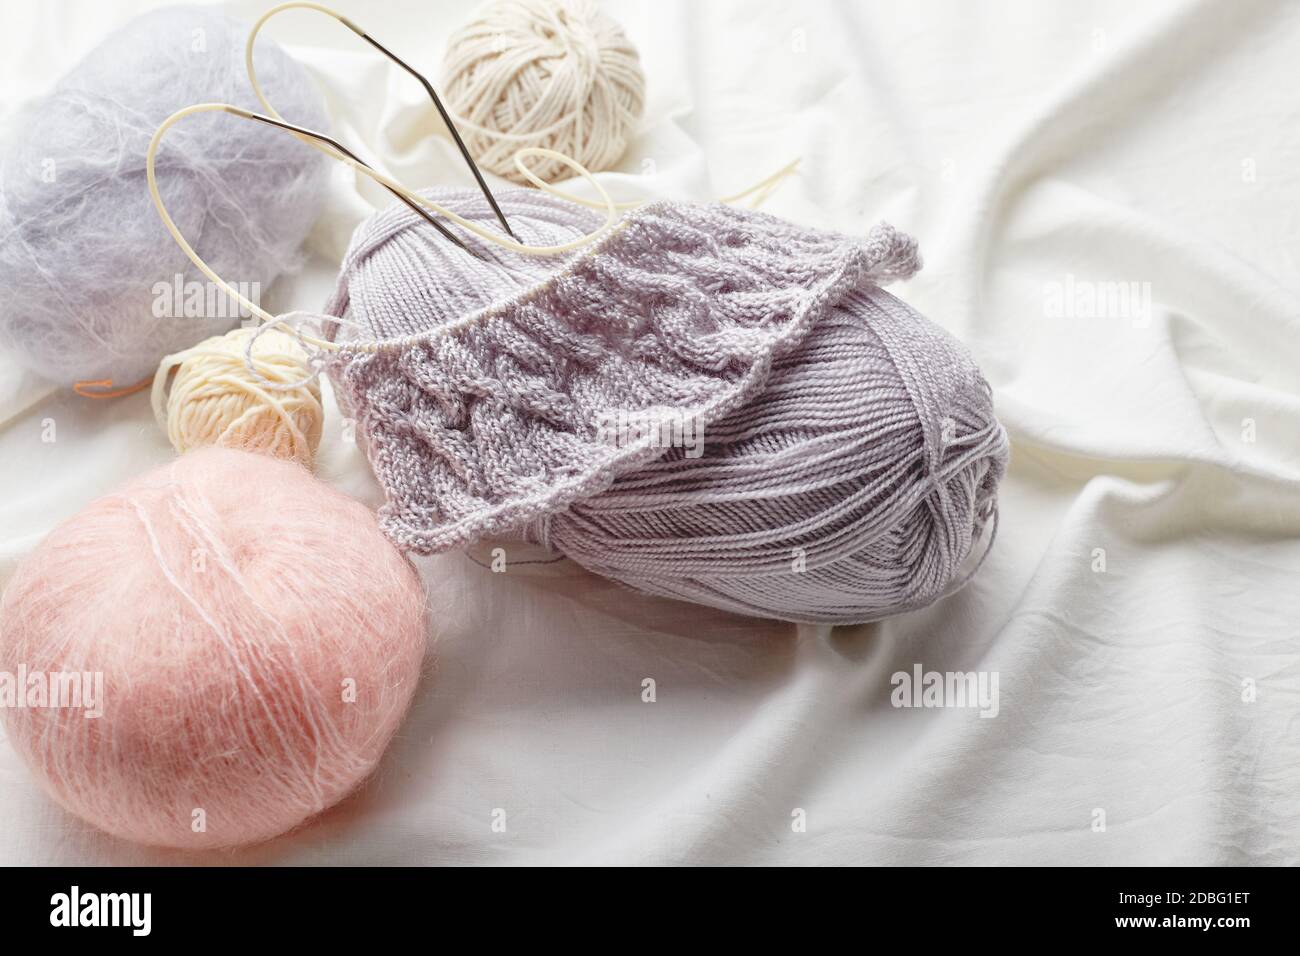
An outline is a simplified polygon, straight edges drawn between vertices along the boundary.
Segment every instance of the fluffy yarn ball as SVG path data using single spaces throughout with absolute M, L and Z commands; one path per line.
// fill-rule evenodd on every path
M 637 52 L 619 25 L 599 10 L 593 0 L 502 0 L 487 6 L 449 40 L 442 88 L 463 138 L 481 166 L 513 181 L 524 182 L 512 158 L 517 149 L 530 146 L 551 148 L 571 157 L 593 171 L 610 169 L 621 159 L 643 109 L 645 81 Z M 528 167 L 547 181 L 571 174 L 568 168 L 550 159 L 530 162 Z
M 645 591 L 772 619 L 843 624 L 874 620 L 924 606 L 958 586 L 992 541 L 998 485 L 1010 454 L 1007 435 L 994 413 L 991 390 L 964 346 L 878 285 L 910 275 L 920 265 L 915 242 L 883 225 L 863 239 L 806 229 L 768 215 L 711 204 L 656 203 L 630 213 L 623 227 L 566 263 L 496 250 L 470 257 L 424 227 L 410 210 L 392 206 L 358 227 L 327 312 L 351 319 L 339 337 L 405 338 L 475 316 L 467 330 L 384 354 L 356 352 L 330 369 L 340 402 L 359 423 L 370 461 L 388 496 L 380 526 L 404 547 L 426 552 L 454 547 L 484 530 L 533 538 L 597 573 Z M 534 190 L 508 190 L 497 196 L 522 240 L 541 245 L 564 243 L 600 224 L 591 211 Z M 610 466 L 599 418 L 608 411 L 650 413 L 687 437 L 650 445 L 633 464 Z M 430 195 L 470 218 L 490 223 L 493 212 L 476 192 L 441 190 Z M 743 396 L 697 428 L 680 413 L 720 402 L 723 380 Z M 816 315 L 790 346 L 770 352 L 764 343 L 796 315 Z M 866 263 L 851 282 L 830 279 L 842 263 Z
M 33 369 L 60 383 L 109 379 L 121 387 L 150 376 L 163 356 L 233 327 L 239 320 L 238 306 L 223 294 L 191 295 L 209 287 L 161 224 L 146 189 L 145 154 L 156 127 L 175 110 L 199 102 L 223 101 L 259 110 L 244 69 L 244 45 L 248 27 L 210 9 L 186 6 L 160 10 L 135 18 L 90 52 L 49 94 L 18 113 L 6 129 L 0 157 L 0 341 L 18 352 Z M 168 132 L 157 157 L 160 192 L 179 228 L 217 273 L 256 299 L 279 274 L 297 265 L 300 246 L 321 207 L 328 170 L 326 157 L 290 136 L 226 114 L 194 115 Z M 256 63 L 269 97 L 290 121 L 320 130 L 328 122 L 322 99 L 307 74 L 268 39 L 257 44 Z
M 211 445 L 256 451 L 294 460 L 310 469 L 321 437 L 324 414 L 319 383 L 309 368 L 306 350 L 292 334 L 275 329 L 239 328 L 164 359 L 153 382 L 153 408 L 175 450 L 180 452 Z
M 232 846 L 272 838 L 337 802 L 371 772 L 404 714 L 418 680 L 426 640 L 422 586 L 412 566 L 381 534 L 369 509 L 318 481 L 295 464 L 244 452 L 214 448 L 192 452 L 100 499 L 60 526 L 20 565 L 0 603 L 0 671 L 54 684 L 57 675 L 80 674 L 83 689 L 101 674 L 99 700 L 65 698 L 78 706 L 39 706 L 28 690 L 24 704 L 0 708 L 8 738 L 59 804 L 105 831 L 144 844 L 181 848 Z

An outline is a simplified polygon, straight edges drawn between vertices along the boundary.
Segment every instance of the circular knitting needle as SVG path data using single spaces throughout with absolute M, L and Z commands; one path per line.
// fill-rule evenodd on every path
M 258 81 L 253 59 L 254 46 L 257 35 L 268 20 L 279 13 L 296 8 L 312 10 L 335 19 L 420 83 L 430 98 L 449 131 L 458 150 L 469 167 L 477 184 L 507 235 L 519 242 L 504 214 L 462 139 L 455 125 L 430 82 L 416 70 L 398 57 L 345 16 L 319 3 L 296 0 L 275 7 L 268 11 L 254 24 L 245 47 L 246 69 L 255 94 L 271 118 L 284 121 L 265 96 Z M 449 235 L 445 229 L 440 229 L 445 235 Z M 465 249 L 464 244 L 456 243 Z
M 309 137 L 325 144 L 334 149 L 357 165 L 370 169 L 367 164 L 341 143 L 329 136 L 285 121 L 232 106 L 228 108 L 227 112 L 270 125 L 292 133 L 300 137 Z M 459 238 L 431 215 L 427 210 L 410 200 L 397 190 L 385 185 L 387 190 L 430 224 L 449 240 L 466 252 L 470 251 Z
M 490 189 L 462 139 L 451 117 L 443 105 L 434 88 L 427 79 L 366 33 L 361 32 L 360 37 L 421 83 L 451 134 L 455 144 L 468 166 L 479 187 L 506 233 L 513 238 L 517 239 Z

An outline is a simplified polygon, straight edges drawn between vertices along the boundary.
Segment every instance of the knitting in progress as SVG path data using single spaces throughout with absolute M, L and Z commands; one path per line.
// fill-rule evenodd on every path
M 996 524 L 996 490 L 1008 458 L 1007 436 L 993 414 L 990 389 L 963 346 L 879 286 L 911 275 L 920 265 L 914 241 L 882 223 L 864 239 L 807 229 L 765 214 L 716 205 L 658 202 L 636 209 L 591 245 L 565 259 L 541 258 L 479 243 L 472 258 L 431 231 L 404 205 L 371 216 L 356 232 L 326 313 L 339 318 L 330 369 L 342 406 L 357 419 L 371 464 L 387 495 L 380 526 L 400 547 L 421 553 L 445 551 L 487 536 L 521 536 L 557 550 L 586 568 L 644 591 L 749 614 L 800 622 L 857 623 L 921 607 L 960 585 L 991 543 Z M 560 244 L 598 229 L 600 218 L 571 202 L 519 189 L 498 198 L 524 244 Z M 492 212 L 477 193 L 436 189 L 425 196 L 471 220 L 489 222 Z M 699 441 L 663 442 L 665 432 Z
M 480 194 L 456 190 L 413 192 L 316 131 L 284 125 L 257 81 L 250 57 L 249 79 L 268 116 L 220 103 L 194 104 L 169 116 L 155 131 L 145 163 L 150 194 L 165 227 L 201 272 L 270 326 L 292 327 L 234 290 L 188 243 L 158 190 L 155 159 L 166 130 L 194 114 L 220 111 L 276 125 L 387 188 L 402 201 L 358 227 L 322 320 L 329 342 L 296 328 L 297 342 L 319 350 L 309 362 L 329 369 L 343 410 L 353 418 L 386 496 L 380 526 L 399 547 L 420 553 L 442 552 L 488 536 L 519 535 L 559 551 L 590 570 L 648 592 L 794 622 L 859 623 L 918 608 L 961 586 L 987 554 L 996 531 L 996 490 L 1008 460 L 1007 436 L 993 414 L 990 389 L 962 345 L 879 287 L 920 267 L 915 242 L 882 223 L 864 239 L 807 229 L 768 215 L 715 204 L 655 202 L 624 214 L 580 161 L 544 146 L 516 150 L 516 169 L 543 192 L 513 191 L 497 201 L 479 176 Z M 563 198 L 524 163 L 539 157 L 580 175 L 599 193 L 600 202 Z M 293 3 L 270 10 L 254 29 L 280 10 L 311 5 L 369 40 L 357 25 L 317 5 Z M 245 345 L 248 371 L 256 372 L 253 353 L 260 330 Z M 266 382 L 267 390 L 290 390 L 306 384 Z

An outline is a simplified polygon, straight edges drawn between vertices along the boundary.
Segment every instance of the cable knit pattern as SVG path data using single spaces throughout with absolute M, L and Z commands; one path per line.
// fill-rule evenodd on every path
M 402 341 L 373 352 L 344 349 L 331 368 L 341 403 L 357 420 L 371 463 L 387 495 L 381 525 L 398 545 L 424 554 L 461 546 L 484 536 L 527 535 L 606 575 L 652 592 L 788 620 L 861 621 L 929 602 L 950 586 L 992 515 L 996 485 L 1006 464 L 1006 436 L 992 413 L 988 388 L 961 346 L 878 286 L 908 276 L 920 265 L 914 241 L 883 223 L 862 239 L 802 228 L 773 216 L 721 206 L 661 202 L 638 208 L 596 243 L 565 261 L 521 256 L 481 244 L 482 260 L 464 255 L 398 205 L 377 215 L 358 229 L 327 312 L 364 326 L 362 337 Z M 524 241 L 556 243 L 589 230 L 599 221 L 587 210 L 528 190 L 498 197 Z M 608 424 L 626 412 L 674 422 L 702 437 L 697 447 L 663 447 L 664 431 L 645 428 L 611 436 Z M 486 217 L 486 205 L 464 192 L 432 194 L 472 219 Z

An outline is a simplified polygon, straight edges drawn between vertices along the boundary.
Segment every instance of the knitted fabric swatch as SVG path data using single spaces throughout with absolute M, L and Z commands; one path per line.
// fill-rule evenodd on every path
M 523 536 L 544 543 L 594 571 L 648 591 L 753 614 L 801 621 L 860 622 L 930 602 L 952 584 L 994 513 L 995 491 L 1007 458 L 1006 435 L 993 416 L 988 387 L 961 345 L 878 286 L 910 275 L 920 265 L 914 241 L 882 223 L 865 240 L 803 228 L 772 216 L 723 206 L 660 202 L 638 208 L 592 245 L 564 260 L 523 256 L 479 243 L 480 259 L 454 248 L 402 205 L 380 212 L 357 230 L 327 312 L 364 327 L 363 338 L 402 341 L 375 352 L 343 349 L 330 369 L 342 405 L 353 417 L 386 497 L 380 524 L 398 546 L 421 553 L 444 551 L 489 536 Z M 498 196 L 524 242 L 557 243 L 592 230 L 599 220 L 584 208 L 524 189 Z M 467 192 L 435 191 L 430 198 L 486 222 L 487 205 Z M 663 441 L 670 428 L 644 427 L 648 420 L 700 438 L 693 447 Z

